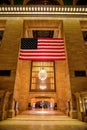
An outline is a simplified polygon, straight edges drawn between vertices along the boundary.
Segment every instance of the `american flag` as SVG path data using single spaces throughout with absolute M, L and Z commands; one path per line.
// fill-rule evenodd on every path
M 64 43 L 64 39 L 62 38 L 37 38 L 39 39 L 31 38 L 22 38 L 21 41 L 21 45 L 19 57 L 20 60 L 64 60 L 66 59 L 65 52 Z

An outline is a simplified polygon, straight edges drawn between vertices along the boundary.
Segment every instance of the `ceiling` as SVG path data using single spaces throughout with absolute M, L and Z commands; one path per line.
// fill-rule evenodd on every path
M 33 37 L 36 38 L 53 38 L 54 31 L 52 30 L 33 30 Z
M 87 0 L 0 0 L 0 5 L 87 5 Z

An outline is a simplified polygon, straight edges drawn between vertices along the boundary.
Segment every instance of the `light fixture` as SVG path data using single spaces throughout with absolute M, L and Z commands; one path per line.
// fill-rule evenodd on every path
M 39 73 L 38 75 L 39 79 L 43 81 L 44 80 L 47 78 L 47 73 L 45 69 L 43 68 L 42 68 Z
M 47 88 L 47 86 L 45 85 L 40 85 L 40 87 L 39 88 L 43 90 Z

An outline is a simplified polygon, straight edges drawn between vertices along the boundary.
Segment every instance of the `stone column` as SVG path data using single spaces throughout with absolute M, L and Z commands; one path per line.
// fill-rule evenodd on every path
M 77 115 L 77 109 L 76 98 L 74 94 L 73 93 L 71 98 L 70 105 L 70 117 L 74 118 L 72 119 L 77 119 L 78 118 Z
M 75 93 L 75 94 L 77 101 L 77 112 L 78 116 L 77 114 L 79 120 L 85 121 L 84 120 L 84 116 L 83 103 L 82 98 L 80 93 Z
M 14 115 L 14 109 L 13 98 L 13 94 L 14 93 L 10 92 L 8 103 L 9 104 L 8 109 L 8 113 L 7 117 L 10 118 L 12 118 Z
M 2 119 L 3 111 L 3 107 L 4 101 L 3 103 L 4 99 L 4 90 L 2 91 L 0 91 L 0 122 Z
M 2 120 L 4 120 L 8 118 L 8 110 L 9 102 L 9 98 L 10 92 L 8 91 L 6 92 L 5 93 L 3 105 L 2 118 Z

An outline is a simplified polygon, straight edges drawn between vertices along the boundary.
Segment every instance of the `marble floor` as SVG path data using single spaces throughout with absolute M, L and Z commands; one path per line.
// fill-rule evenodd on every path
M 0 122 L 0 130 L 87 130 L 87 123 L 74 119 L 72 119 L 64 115 L 50 114 L 36 114 L 38 115 L 32 114 L 23 114 L 25 113 L 22 114 L 17 116 L 11 119 L 8 119 Z

